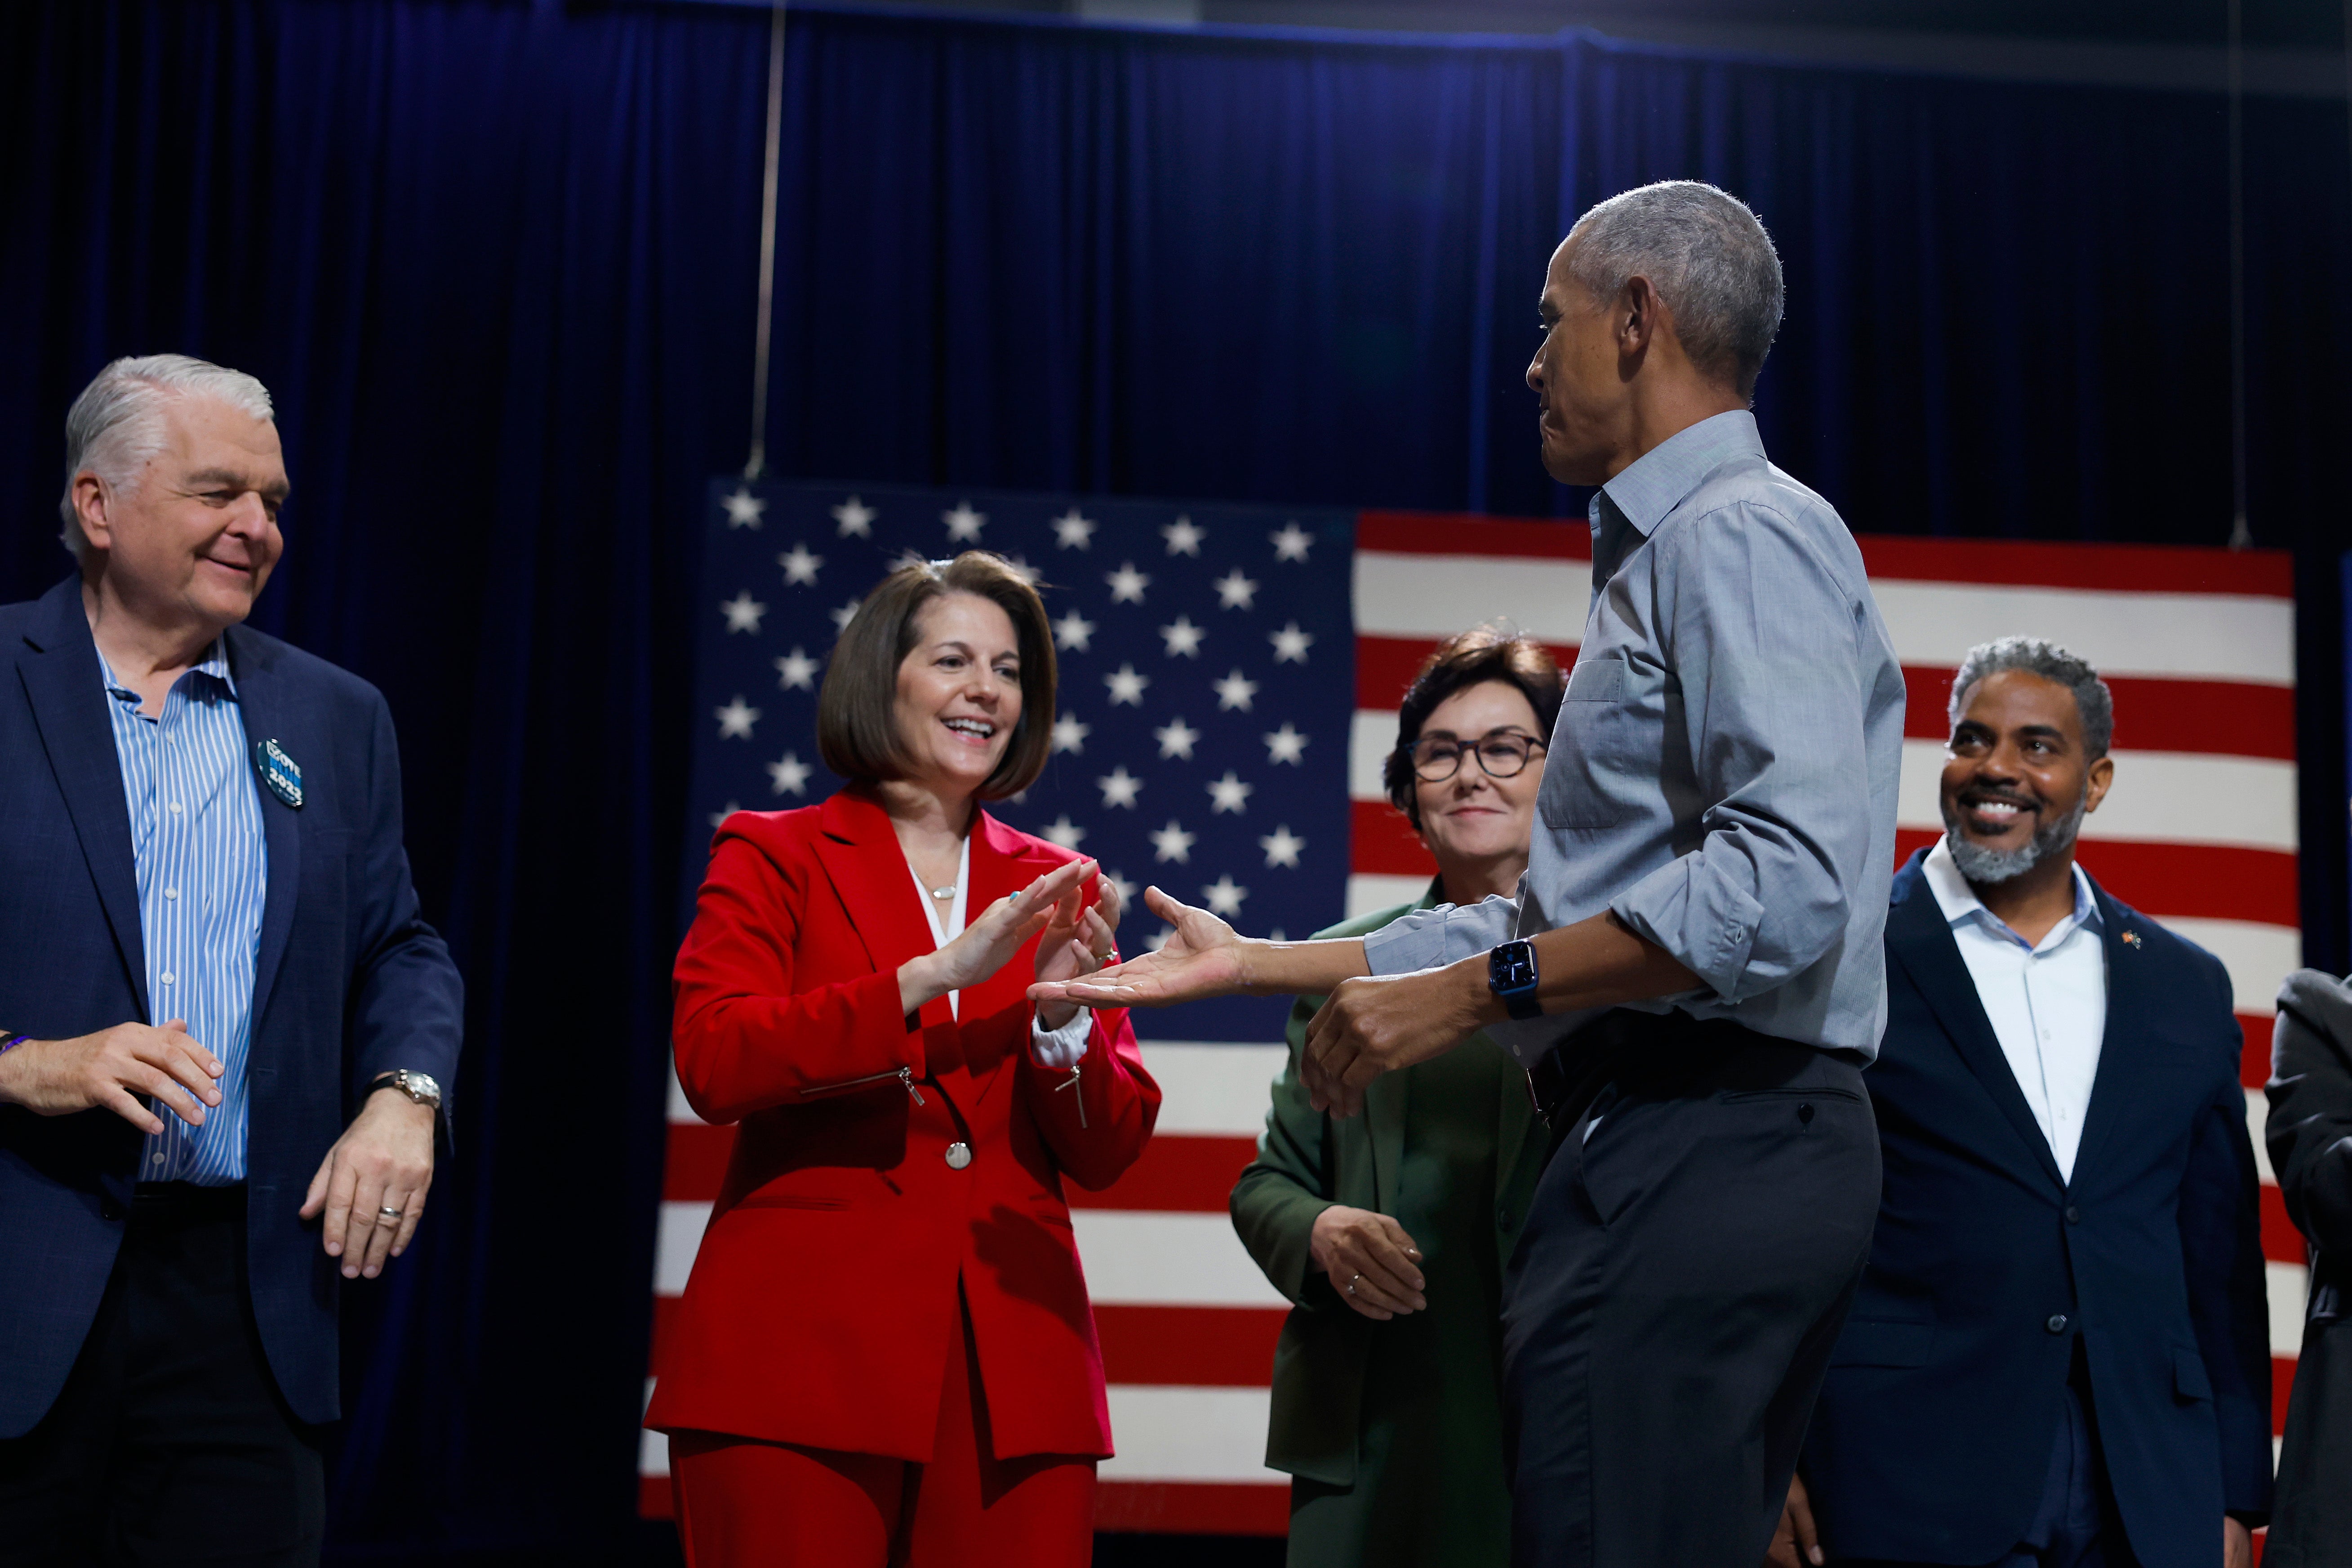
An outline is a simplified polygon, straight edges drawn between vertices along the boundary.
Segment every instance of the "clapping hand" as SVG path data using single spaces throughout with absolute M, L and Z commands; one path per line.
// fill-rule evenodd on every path
M 931 952 L 908 960 L 898 972 L 903 1009 L 911 1014 L 931 999 L 981 984 L 997 973 L 1031 938 L 1045 931 L 1066 899 L 1075 902 L 1080 883 L 1097 869 L 1093 859 L 1072 860 L 1041 876 L 1025 888 L 995 901 L 952 941 Z
M 1091 973 L 1082 978 L 1050 979 L 1042 973 L 1028 994 L 1038 1004 L 1076 1003 L 1097 1006 L 1165 1006 L 1178 1003 L 1235 994 L 1246 989 L 1247 981 L 1242 962 L 1244 942 L 1229 924 L 1208 911 L 1183 904 L 1153 886 L 1144 895 L 1147 907 L 1175 931 L 1160 949 Z
M 1116 884 L 1103 880 L 1097 903 L 1082 909 L 1082 889 L 1075 887 L 1055 907 L 1035 950 L 1035 977 L 1040 983 L 1055 984 L 1093 974 L 1117 957 L 1115 932 L 1122 910 Z M 1039 1020 L 1049 1032 L 1065 1026 L 1078 1008 L 1076 1001 L 1040 1001 L 1036 1006 Z

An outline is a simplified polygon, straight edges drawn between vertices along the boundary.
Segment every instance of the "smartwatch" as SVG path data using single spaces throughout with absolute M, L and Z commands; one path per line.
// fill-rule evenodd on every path
M 1538 974 L 1532 944 L 1523 939 L 1498 944 L 1490 951 L 1488 988 L 1504 1005 L 1510 1018 L 1524 1020 L 1542 1016 L 1542 1009 L 1538 998 Z

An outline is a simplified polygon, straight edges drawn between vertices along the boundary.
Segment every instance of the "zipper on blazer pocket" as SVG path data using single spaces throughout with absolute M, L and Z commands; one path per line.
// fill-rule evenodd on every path
M 901 1068 L 837 1083 L 804 1088 L 798 1092 L 801 1099 L 850 1091 L 895 1079 L 908 1091 L 916 1106 L 922 1106 L 927 1103 L 913 1081 L 910 1068 Z

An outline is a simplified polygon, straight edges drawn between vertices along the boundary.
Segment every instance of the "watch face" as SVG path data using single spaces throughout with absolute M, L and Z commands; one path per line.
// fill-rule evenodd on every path
M 1490 983 L 1495 990 L 1507 992 L 1529 988 L 1537 983 L 1537 973 L 1530 950 L 1526 942 L 1514 942 L 1496 948 L 1490 964 Z
M 404 1071 L 399 1075 L 400 1084 L 410 1096 L 421 1103 L 430 1103 L 437 1108 L 441 1098 L 441 1089 L 436 1080 L 427 1075 L 412 1071 Z

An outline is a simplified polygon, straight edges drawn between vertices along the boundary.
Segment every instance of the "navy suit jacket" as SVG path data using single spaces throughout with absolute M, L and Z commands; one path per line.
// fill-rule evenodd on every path
M 248 1052 L 247 1254 L 252 1304 L 271 1369 L 295 1415 L 312 1423 L 338 1418 L 337 1262 L 322 1254 L 318 1226 L 297 1218 L 308 1184 L 373 1076 L 404 1067 L 452 1083 L 461 1032 L 462 984 L 442 941 L 420 918 L 403 844 L 400 778 L 393 726 L 381 694 L 355 676 L 241 626 L 226 636 L 248 745 L 274 738 L 302 771 L 299 810 L 259 789 L 268 864 Z M 40 1038 L 72 1037 L 127 1022 L 152 1023 L 130 821 L 99 663 L 76 580 L 33 602 L 0 607 L 0 1024 Z M 137 1129 L 103 1108 L 53 1119 L 0 1106 L 0 1439 L 26 1433 L 54 1402 L 90 1327 L 121 1245 L 142 1140 Z
M 2097 890 L 2108 980 L 2106 1027 L 2072 1181 L 2064 1182 L 2008 1065 L 1947 921 L 1919 868 L 1923 851 L 1895 879 L 1885 939 L 1890 1015 L 1879 1058 L 1866 1076 L 1884 1146 L 1884 1194 L 1869 1263 L 1833 1354 L 1802 1461 L 1826 1550 L 1835 1556 L 1976 1564 L 2003 1557 L 2026 1531 L 2044 1488 L 2075 1335 L 2084 1341 L 2097 1433 L 2132 1550 L 2147 1568 L 2217 1563 L 2223 1512 L 2263 1516 L 2271 1506 L 2271 1374 L 2257 1186 L 2229 977 L 2217 959 Z

